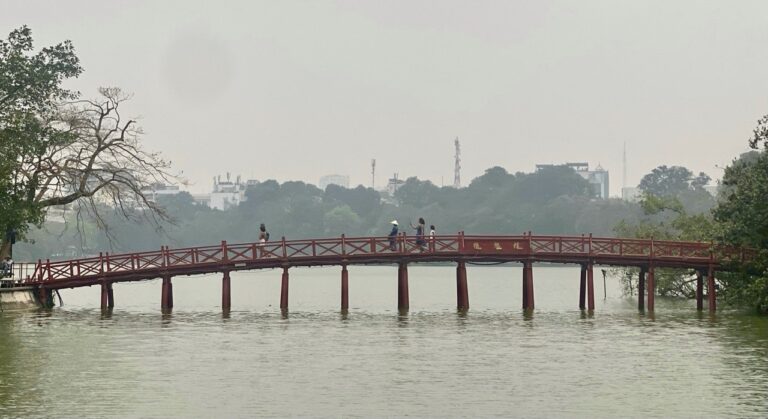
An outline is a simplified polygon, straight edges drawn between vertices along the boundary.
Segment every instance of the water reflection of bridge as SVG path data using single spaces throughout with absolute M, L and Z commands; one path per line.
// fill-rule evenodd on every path
M 715 271 L 726 268 L 727 262 L 739 262 L 752 257 L 752 252 L 698 242 L 659 241 L 642 239 L 602 238 L 587 236 L 545 236 L 526 234 L 515 236 L 470 236 L 461 232 L 455 235 L 437 236 L 420 245 L 415 236 L 338 238 L 279 241 L 260 243 L 229 244 L 222 241 L 220 245 L 177 249 L 165 247 L 155 251 L 125 254 L 101 254 L 97 257 L 60 261 L 38 261 L 33 273 L 24 280 L 24 285 L 36 287 L 41 303 L 52 306 L 54 289 L 101 285 L 101 307 L 106 309 L 114 306 L 112 283 L 162 278 L 161 307 L 166 310 L 173 307 L 172 277 L 222 272 L 222 309 L 226 311 L 231 307 L 230 272 L 245 270 L 282 268 L 280 307 L 286 310 L 288 306 L 289 272 L 290 267 L 337 265 L 341 267 L 341 309 L 346 310 L 349 304 L 349 284 L 347 265 L 398 264 L 398 308 L 405 311 L 409 307 L 408 284 L 408 263 L 456 262 L 457 305 L 459 309 L 469 309 L 466 264 L 476 262 L 516 262 L 522 264 L 522 292 L 524 309 L 534 309 L 533 263 L 577 264 L 581 266 L 579 304 L 580 309 L 594 310 L 593 265 L 639 267 L 638 308 L 646 309 L 646 291 L 647 286 L 647 310 L 654 311 L 655 268 L 684 268 L 696 270 L 697 280 L 697 309 L 703 309 L 704 277 L 707 277 L 707 292 L 709 311 L 716 309 Z

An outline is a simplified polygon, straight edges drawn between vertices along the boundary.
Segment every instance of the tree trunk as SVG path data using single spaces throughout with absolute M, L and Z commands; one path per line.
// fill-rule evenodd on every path
M 6 260 L 4 259 L 8 256 L 12 256 L 10 254 L 11 250 L 11 246 L 10 242 L 6 240 L 2 240 L 0 247 L 0 260 Z

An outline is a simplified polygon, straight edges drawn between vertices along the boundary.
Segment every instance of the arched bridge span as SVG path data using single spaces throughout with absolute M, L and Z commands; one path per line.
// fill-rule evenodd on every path
M 579 307 L 594 309 L 592 265 L 640 267 L 638 307 L 642 309 L 645 303 L 644 288 L 647 275 L 648 289 L 648 310 L 653 310 L 654 269 L 666 267 L 695 269 L 697 273 L 697 307 L 702 308 L 703 276 L 707 277 L 709 308 L 715 310 L 714 272 L 730 262 L 742 262 L 754 256 L 753 252 L 700 242 L 661 241 L 649 239 L 609 238 L 586 236 L 551 236 L 526 234 L 506 236 L 469 235 L 460 232 L 455 235 L 444 235 L 419 241 L 416 237 L 403 234 L 395 237 L 347 237 L 299 240 L 283 240 L 261 243 L 222 244 L 217 245 L 175 249 L 164 247 L 155 251 L 121 254 L 102 253 L 97 257 L 59 261 L 38 261 L 34 272 L 25 281 L 26 285 L 35 286 L 44 305 L 52 301 L 52 290 L 95 285 L 102 285 L 102 308 L 114 306 L 112 284 L 116 282 L 136 281 L 163 278 L 161 306 L 169 309 L 173 304 L 171 277 L 223 272 L 222 307 L 227 311 L 230 306 L 230 271 L 277 268 L 283 268 L 281 308 L 288 308 L 288 268 L 300 266 L 341 266 L 342 309 L 348 308 L 348 265 L 379 264 L 398 264 L 398 308 L 408 309 L 407 264 L 415 262 L 457 262 L 457 304 L 459 308 L 468 308 L 465 263 L 470 262 L 518 262 L 523 264 L 523 309 L 533 309 L 533 263 L 581 264 Z

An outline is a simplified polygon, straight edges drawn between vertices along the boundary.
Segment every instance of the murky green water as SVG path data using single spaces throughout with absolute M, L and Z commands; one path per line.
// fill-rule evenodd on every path
M 115 285 L 116 309 L 106 316 L 99 309 L 99 288 L 62 291 L 65 305 L 50 311 L 1 312 L 0 316 L 0 416 L 99 417 L 407 416 L 617 417 L 768 417 L 768 319 L 731 311 L 711 315 L 696 312 L 692 303 L 658 300 L 655 316 L 638 314 L 634 301 L 621 298 L 617 285 L 609 279 L 605 301 L 601 277 L 596 278 L 597 311 L 590 317 L 577 310 L 579 269 L 535 267 L 536 310 L 530 317 L 521 313 L 520 267 L 468 267 L 471 310 L 465 314 L 455 312 L 455 267 L 410 267 L 411 311 L 404 317 L 396 312 L 396 267 L 350 267 L 350 311 L 346 317 L 339 313 L 339 268 L 291 269 L 290 312 L 285 318 L 278 310 L 280 271 L 233 273 L 233 310 L 227 318 L 220 313 L 220 279 L 216 276 L 174 278 L 175 307 L 171 315 L 160 314 L 160 281 Z

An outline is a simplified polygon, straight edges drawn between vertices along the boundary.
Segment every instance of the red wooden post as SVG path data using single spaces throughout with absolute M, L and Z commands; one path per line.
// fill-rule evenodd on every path
M 226 241 L 222 241 L 221 244 L 222 256 L 221 260 L 224 262 L 228 262 L 228 250 L 227 243 Z
M 593 273 L 593 264 L 590 260 L 587 265 L 587 290 L 588 310 L 592 312 L 595 308 L 594 292 Z
M 467 282 L 466 265 L 464 261 L 459 261 L 457 268 L 457 308 L 460 310 L 469 310 L 468 289 Z
M 528 284 L 527 277 L 528 272 L 526 268 L 526 264 L 524 261 L 522 269 L 522 308 L 525 310 L 528 306 L 528 293 L 527 288 Z
M 647 271 L 645 267 L 641 267 L 639 275 L 638 284 L 638 310 L 643 311 L 645 308 L 645 285 L 646 273 Z
M 580 276 L 579 299 L 579 308 L 583 311 L 586 307 L 585 301 L 586 299 L 586 284 L 587 268 L 586 264 L 581 264 Z
M 111 309 L 112 308 L 114 307 L 114 300 L 113 283 L 108 281 L 107 286 L 107 308 Z
M 107 310 L 108 308 L 108 293 L 107 281 L 102 281 L 101 286 L 101 310 Z
M 161 309 L 168 310 L 173 308 L 173 300 L 172 287 L 171 276 L 166 274 L 162 278 L 161 304 Z
M 530 261 L 525 261 L 523 268 L 523 309 L 528 310 L 533 310 L 535 306 L 534 301 L 533 277 L 532 262 Z
M 342 234 L 341 237 L 341 253 L 342 255 L 346 255 L 346 248 L 345 250 L 346 245 L 346 241 L 345 234 Z
M 230 273 L 227 269 L 223 272 L 222 285 L 222 310 L 229 311 L 231 307 L 231 288 Z
M 288 295 L 289 279 L 288 266 L 284 267 L 283 266 L 283 270 L 281 286 L 281 293 L 280 306 L 281 310 L 286 310 L 288 307 Z
M 716 310 L 716 292 L 715 285 L 714 268 L 711 264 L 708 269 L 707 282 L 708 301 L 709 311 L 714 313 Z
M 409 309 L 409 302 L 408 279 L 407 263 L 400 261 L 398 271 L 398 309 L 402 311 Z
M 655 305 L 655 280 L 654 265 L 650 265 L 648 271 L 648 287 L 647 294 L 648 292 L 647 301 L 647 307 L 648 311 L 653 312 Z
M 348 298 L 348 272 L 347 265 L 342 265 L 341 278 L 341 310 L 348 310 L 349 305 Z
M 697 270 L 696 285 L 696 306 L 698 311 L 703 311 L 703 275 L 701 270 Z

